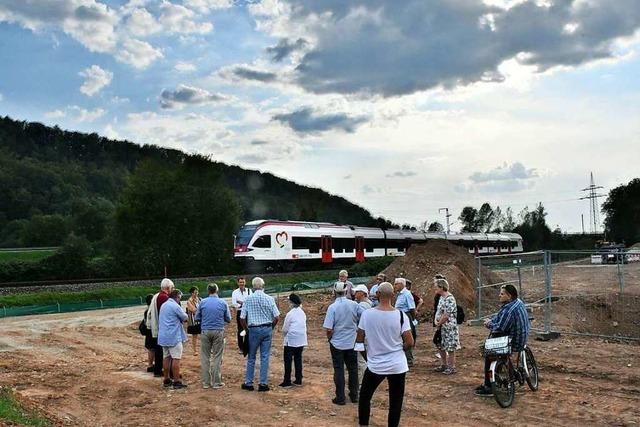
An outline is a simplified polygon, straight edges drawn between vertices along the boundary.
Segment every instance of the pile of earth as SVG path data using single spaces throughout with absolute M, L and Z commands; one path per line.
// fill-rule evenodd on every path
M 404 257 L 398 257 L 383 271 L 391 283 L 395 277 L 405 277 L 413 282 L 413 290 L 424 298 L 425 304 L 420 317 L 423 319 L 432 317 L 433 307 L 433 279 L 436 274 L 441 274 L 445 276 L 450 286 L 450 291 L 455 297 L 458 304 L 464 308 L 467 320 L 475 316 L 476 293 L 476 268 L 473 255 L 468 253 L 466 249 L 452 244 L 446 241 L 430 241 L 424 244 L 415 244 L 410 247 Z

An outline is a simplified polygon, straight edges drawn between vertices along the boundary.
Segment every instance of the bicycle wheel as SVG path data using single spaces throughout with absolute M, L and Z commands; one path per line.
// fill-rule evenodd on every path
M 532 391 L 536 391 L 539 385 L 538 368 L 534 357 L 532 351 L 529 347 L 525 347 L 525 354 L 526 362 L 528 370 L 528 376 L 526 377 L 526 381 L 529 387 Z
M 515 394 L 515 384 L 511 381 L 508 364 L 503 360 L 498 360 L 495 367 L 494 381 L 491 382 L 491 386 L 492 392 L 497 403 L 503 408 L 511 406 L 514 400 Z

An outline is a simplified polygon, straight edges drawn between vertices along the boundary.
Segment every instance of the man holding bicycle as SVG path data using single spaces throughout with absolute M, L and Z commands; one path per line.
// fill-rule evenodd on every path
M 511 339 L 511 351 L 516 357 L 515 365 L 518 366 L 518 360 L 519 354 L 524 348 L 527 342 L 529 331 L 529 320 L 525 305 L 522 300 L 519 299 L 517 289 L 511 284 L 501 286 L 499 298 L 502 306 L 496 315 L 486 320 L 484 324 L 487 328 L 491 330 L 491 337 L 505 336 L 508 335 Z M 488 357 L 485 357 L 484 370 L 485 376 L 484 383 L 475 389 L 475 395 L 488 397 L 493 395 L 491 389 L 489 372 L 492 360 Z

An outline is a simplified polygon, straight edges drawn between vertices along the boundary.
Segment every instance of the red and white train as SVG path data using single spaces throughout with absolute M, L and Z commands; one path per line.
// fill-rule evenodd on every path
M 246 223 L 240 229 L 234 243 L 234 257 L 267 265 L 289 268 L 298 263 L 315 262 L 327 263 L 342 262 L 361 262 L 368 258 L 387 256 L 404 256 L 408 247 L 412 244 L 433 240 L 447 240 L 468 249 L 469 253 L 479 255 L 523 252 L 522 237 L 515 233 L 472 233 L 452 234 L 394 229 L 385 230 L 378 228 L 299 221 L 257 220 Z

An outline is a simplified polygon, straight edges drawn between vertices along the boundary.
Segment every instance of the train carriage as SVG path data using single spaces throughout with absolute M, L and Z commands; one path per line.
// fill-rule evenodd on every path
M 361 262 L 368 258 L 387 256 L 403 256 L 411 244 L 435 240 L 448 240 L 452 243 L 466 248 L 471 254 L 496 254 L 522 252 L 522 237 L 514 233 L 471 233 L 451 234 L 394 229 L 384 230 L 379 228 L 354 226 L 315 222 L 267 220 L 257 220 L 246 223 L 239 231 L 234 243 L 234 258 L 290 269 L 297 264 L 312 263 L 321 263 L 325 264 Z

